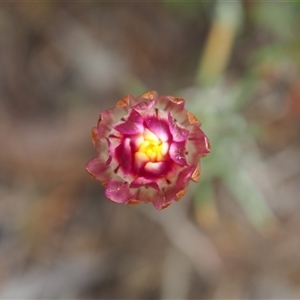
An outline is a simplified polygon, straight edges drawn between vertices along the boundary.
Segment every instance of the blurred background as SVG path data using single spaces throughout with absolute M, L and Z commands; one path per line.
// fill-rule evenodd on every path
M 5 1 L 0 6 L 0 298 L 13 299 L 203 299 L 287 299 L 300 298 L 300 71 L 300 4 L 296 2 L 237 1 L 159 2 L 77 2 L 43 1 L 36 3 Z M 200 184 L 191 184 L 185 198 L 162 211 L 156 211 L 152 205 L 128 206 L 114 204 L 104 198 L 104 188 L 85 171 L 85 163 L 97 154 L 91 143 L 91 128 L 95 126 L 101 110 L 111 107 L 122 97 L 130 93 L 136 96 L 152 88 L 163 94 L 185 97 L 187 108 L 199 117 L 212 145 L 212 153 L 203 159 Z

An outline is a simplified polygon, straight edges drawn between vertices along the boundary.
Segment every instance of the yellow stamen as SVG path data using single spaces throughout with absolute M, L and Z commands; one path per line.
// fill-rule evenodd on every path
M 138 152 L 136 153 L 141 153 L 137 156 L 143 154 L 143 158 L 148 157 L 149 160 L 153 162 L 162 161 L 167 153 L 168 151 L 169 146 L 167 142 L 163 142 L 152 132 L 147 129 L 144 132 L 143 136 L 139 139 L 140 145 L 139 143 Z

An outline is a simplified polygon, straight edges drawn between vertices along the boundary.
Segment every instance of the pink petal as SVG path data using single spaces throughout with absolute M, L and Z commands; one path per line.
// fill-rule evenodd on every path
M 130 200 L 132 197 L 130 193 L 129 187 L 127 183 L 121 181 L 115 180 L 110 180 L 107 185 L 105 191 L 105 193 L 106 197 L 110 199 L 111 201 L 119 203 L 124 203 Z
M 109 141 L 107 138 L 99 138 L 98 133 L 98 131 L 96 127 L 93 127 L 92 130 L 92 141 L 94 146 L 98 153 L 102 153 L 101 154 L 102 157 L 106 157 L 106 159 L 108 159 L 109 147 L 110 142 Z
M 155 99 L 157 99 L 157 102 L 160 106 L 162 110 L 169 111 L 174 111 L 178 112 L 183 110 L 184 109 L 185 101 L 184 99 L 178 97 L 170 96 L 159 96 Z
M 188 182 L 196 168 L 193 166 L 189 166 L 191 167 L 184 168 L 179 174 L 176 181 L 176 187 L 180 190 L 182 190 L 185 186 L 187 182 Z
M 186 188 L 189 182 L 189 180 L 195 169 L 194 167 L 188 167 L 183 169 L 181 168 L 177 168 L 177 170 L 181 170 L 178 174 L 174 181 L 175 181 L 175 184 L 169 185 L 171 186 L 165 185 L 161 189 L 162 193 L 153 199 L 152 202 L 156 209 L 160 210 L 170 205 L 174 200 L 178 200 L 177 195 Z M 176 170 L 174 173 L 174 177 L 176 177 Z
M 129 138 L 125 138 L 121 144 L 116 148 L 114 153 L 114 157 L 117 161 L 119 164 L 119 166 L 124 173 L 125 174 L 127 174 L 131 172 L 132 168 L 132 155 L 131 150 L 130 139 Z
M 142 133 L 144 128 L 143 123 L 143 119 L 142 117 L 136 110 L 132 109 L 126 121 L 123 122 L 113 127 L 115 129 L 123 134 L 133 135 L 137 134 Z
M 166 120 L 160 119 L 155 116 L 149 116 L 145 118 L 145 123 L 149 130 L 153 132 L 160 140 L 164 142 L 169 140 L 171 136 L 168 123 Z
M 159 191 L 159 187 L 157 183 L 156 182 L 142 177 L 137 177 L 132 183 L 131 181 L 130 188 L 149 187 L 147 186 L 151 187 L 156 190 Z
M 134 163 L 135 171 L 139 173 L 141 168 L 144 167 L 144 166 L 149 160 L 148 156 L 145 153 L 141 152 L 135 152 L 134 155 Z
M 210 147 L 209 141 L 207 137 L 204 133 L 200 128 L 196 126 L 194 126 L 193 125 L 188 138 L 190 144 L 191 142 L 196 149 L 197 149 L 197 153 L 201 155 L 201 156 L 210 153 L 211 150 Z
M 150 100 L 155 100 L 158 95 L 159 94 L 155 91 L 149 91 L 147 92 L 146 92 L 136 98 L 133 99 L 135 100 L 131 102 L 133 107 L 133 105 L 136 105 L 140 103 L 145 102 L 146 102 Z
M 189 131 L 186 129 L 179 126 L 175 121 L 172 116 L 171 112 L 169 112 L 168 115 L 169 126 L 173 139 L 173 141 L 178 142 L 182 142 L 186 140 L 189 134 Z
M 108 143 L 109 147 L 108 147 L 110 155 L 113 156 L 116 148 L 122 143 L 124 139 L 122 134 L 114 130 L 109 134 L 107 141 L 108 139 Z
M 147 164 L 146 162 L 144 169 L 147 175 L 149 175 L 149 174 L 153 176 L 160 177 L 164 176 L 169 170 L 170 169 L 169 164 L 168 162 L 148 162 Z
M 170 147 L 169 150 L 169 154 L 172 160 L 176 163 L 181 166 L 186 166 L 188 165 L 185 157 L 185 146 L 186 142 L 173 142 Z
M 152 202 L 152 203 L 157 210 L 162 210 L 162 209 L 167 207 L 168 206 L 174 201 L 172 200 L 167 200 L 165 196 L 163 195 L 159 195 L 159 196 L 154 198 Z
M 100 138 L 107 137 L 112 128 L 112 122 L 113 124 L 112 116 L 111 112 L 109 110 L 106 110 L 102 111 L 99 117 L 97 128 L 98 132 L 98 135 Z
M 153 199 L 157 198 L 160 193 L 156 190 L 152 188 L 147 188 L 144 186 L 142 186 L 138 188 L 133 188 L 130 190 L 134 199 L 145 203 L 152 202 Z
M 191 165 L 195 166 L 199 164 L 200 159 L 200 155 L 197 150 L 197 149 L 193 143 L 192 142 L 188 142 L 187 145 L 187 153 L 186 158 L 189 165 Z
M 127 96 L 129 100 L 129 105 L 132 107 L 142 102 L 148 101 L 154 99 L 158 96 L 158 93 L 155 91 L 149 91 L 137 97 L 134 97 L 134 96 L 130 94 Z
M 140 111 L 149 110 L 156 104 L 156 101 L 154 100 L 146 100 L 148 101 L 144 101 L 137 104 L 138 105 L 133 106 L 133 109 Z
M 109 167 L 110 161 L 110 159 L 106 161 L 100 160 L 102 159 L 98 156 L 90 160 L 86 165 L 86 170 L 94 177 L 98 180 L 102 181 L 106 181 L 110 179 L 110 176 L 112 176 L 112 172 L 110 166 Z
M 177 123 L 185 127 L 190 124 L 188 121 L 188 117 L 187 112 L 184 108 L 185 100 L 183 99 L 170 96 L 160 96 L 156 98 L 157 103 L 154 107 L 162 111 L 166 112 L 166 114 L 168 119 L 168 114 L 167 112 L 172 112 L 172 115 L 173 119 L 176 119 Z M 173 101 L 169 100 L 172 99 Z M 179 100 L 174 100 L 177 99 Z
M 116 124 L 121 121 L 121 119 L 127 115 L 128 115 L 129 111 L 129 107 L 127 106 L 123 106 L 125 107 L 116 107 L 112 109 L 102 111 L 99 117 L 98 124 L 97 123 L 98 134 L 100 138 L 105 137 L 107 137 L 110 132 L 112 129 L 114 124 Z
M 197 167 L 191 166 L 189 167 L 187 167 L 180 172 L 177 177 L 175 185 L 171 186 L 170 188 L 166 188 L 165 194 L 166 200 L 167 203 L 176 199 L 176 195 L 180 192 L 186 188 L 192 175 L 196 168 Z
M 176 198 L 168 198 L 167 199 L 166 194 L 164 190 L 156 195 L 155 196 L 151 201 L 154 206 L 157 210 L 161 210 L 169 206 L 175 199 Z

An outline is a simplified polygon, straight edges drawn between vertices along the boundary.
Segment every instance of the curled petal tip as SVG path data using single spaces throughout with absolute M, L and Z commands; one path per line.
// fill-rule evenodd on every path
M 97 125 L 98 125 L 102 122 L 103 118 L 102 113 L 101 113 L 98 118 L 98 120 Z
M 168 99 L 172 102 L 178 105 L 186 103 L 184 102 L 186 101 L 182 98 L 174 96 L 167 96 Z
M 128 201 L 124 204 L 129 205 L 136 205 L 141 203 L 141 201 L 133 199 L 132 199 Z
M 180 191 L 176 193 L 176 197 L 175 200 L 177 200 L 177 201 L 181 199 L 185 194 L 187 189 L 187 186 L 185 186 L 184 189 L 183 189 Z
M 165 204 L 160 207 L 159 210 L 162 210 L 166 208 L 171 205 L 171 201 L 170 203 Z
M 195 115 L 189 112 L 187 112 L 188 120 L 190 124 L 192 124 L 201 126 L 201 123 Z
M 198 182 L 200 177 L 200 167 L 199 164 L 193 173 L 191 177 L 191 180 L 195 181 L 193 182 Z
M 205 138 L 206 148 L 209 154 L 211 151 L 211 146 L 210 142 L 206 136 Z
M 158 96 L 158 95 L 157 91 L 153 90 L 146 92 L 139 96 L 138 98 L 144 98 L 152 100 L 153 99 Z
M 171 201 L 167 201 L 167 200 L 164 196 L 160 195 L 157 198 L 152 201 L 152 203 L 157 210 L 161 210 L 166 208 L 171 204 L 173 199 Z
M 92 136 L 92 141 L 95 148 L 96 148 L 96 142 L 98 138 L 98 131 L 96 127 L 93 127 L 91 132 Z
M 206 136 L 204 138 L 204 148 L 201 154 L 201 157 L 205 157 L 207 155 L 211 152 L 211 146 L 210 142 Z
M 128 106 L 130 103 L 129 99 L 130 95 L 128 95 L 124 97 L 120 100 L 119 100 L 115 106 L 115 107 L 119 108 L 117 107 L 121 107 Z

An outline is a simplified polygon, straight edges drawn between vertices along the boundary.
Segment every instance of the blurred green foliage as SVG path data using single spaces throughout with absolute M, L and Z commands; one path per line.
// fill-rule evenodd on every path
M 208 205 L 215 207 L 215 181 L 221 182 L 236 199 L 254 226 L 261 232 L 268 228 L 268 224 L 276 224 L 276 219 L 257 184 L 249 171 L 253 166 L 257 166 L 263 162 L 256 140 L 260 132 L 259 124 L 250 123 L 243 113 L 243 109 L 250 102 L 260 86 L 261 80 L 259 70 L 263 64 L 270 63 L 273 69 L 285 63 L 300 63 L 300 39 L 298 34 L 300 27 L 299 17 L 300 5 L 294 2 L 286 3 L 252 2 L 246 4 L 241 1 L 226 2 L 222 1 L 194 1 L 182 2 L 165 0 L 164 5 L 167 9 L 177 13 L 181 19 L 209 18 L 210 22 L 210 30 L 207 35 L 206 43 L 202 45 L 202 52 L 200 56 L 198 68 L 195 75 L 195 85 L 189 89 L 178 91 L 177 94 L 187 99 L 187 108 L 198 116 L 203 125 L 203 129 L 210 139 L 212 147 L 212 152 L 202 160 L 202 170 L 200 182 L 195 190 L 194 198 L 196 210 Z M 236 38 L 241 39 L 249 38 L 247 31 L 250 25 L 251 31 L 257 30 L 261 32 L 264 41 L 256 41 L 244 60 L 247 68 L 239 78 L 229 84 L 226 80 L 226 68 L 236 50 Z M 139 94 L 147 89 L 141 81 L 134 80 L 128 84 L 132 90 Z
M 216 180 L 220 180 L 235 197 L 252 222 L 259 230 L 263 230 L 266 224 L 274 220 L 273 215 L 257 185 L 248 171 L 251 166 L 260 164 L 261 158 L 255 144 L 254 135 L 256 127 L 248 122 L 246 118 L 244 117 L 240 108 L 240 102 L 245 103 L 245 97 L 244 92 L 247 87 L 248 93 L 250 91 L 248 82 L 241 81 L 230 87 L 225 87 L 221 85 L 199 89 L 195 91 L 192 110 L 197 114 L 203 124 L 203 130 L 208 134 L 212 147 L 212 152 L 201 161 L 202 165 L 202 172 L 200 182 L 195 192 L 195 197 L 196 205 L 200 206 L 204 203 L 206 206 L 208 201 L 215 201 L 214 188 L 214 184 Z
M 269 2 L 262 1 L 252 6 L 249 13 L 252 20 L 255 25 L 259 28 L 266 31 L 271 34 L 276 38 L 282 43 L 288 40 L 293 39 L 298 35 L 299 25 L 299 16 L 300 10 L 299 1 L 274 2 L 270 6 Z
M 193 111 L 197 111 L 197 115 L 203 123 L 204 130 L 209 136 L 212 146 L 212 153 L 202 161 L 203 170 L 201 181 L 195 193 L 196 206 L 207 205 L 207 201 L 213 202 L 215 198 L 213 185 L 216 179 L 220 180 L 235 197 L 255 227 L 263 231 L 268 223 L 275 223 L 275 218 L 256 182 L 252 178 L 248 170 L 254 165 L 259 165 L 262 161 L 255 139 L 258 127 L 252 124 L 244 117 L 242 109 L 253 96 L 259 85 L 259 75 L 257 71 L 262 63 L 273 63 L 275 67 L 283 63 L 300 63 L 299 17 L 300 7 L 297 3 L 279 3 L 255 2 L 250 5 L 249 11 L 250 21 L 254 26 L 265 32 L 270 37 L 270 41 L 259 47 L 255 47 L 249 58 L 249 68 L 241 79 L 226 88 L 221 78 L 225 75 L 220 72 L 218 80 L 205 88 L 197 87 L 193 100 Z M 203 76 L 202 64 L 198 72 L 202 74 L 202 78 L 198 82 L 200 86 L 207 82 Z M 222 5 L 221 1 L 214 6 L 221 16 Z M 211 57 L 211 61 L 217 58 Z

